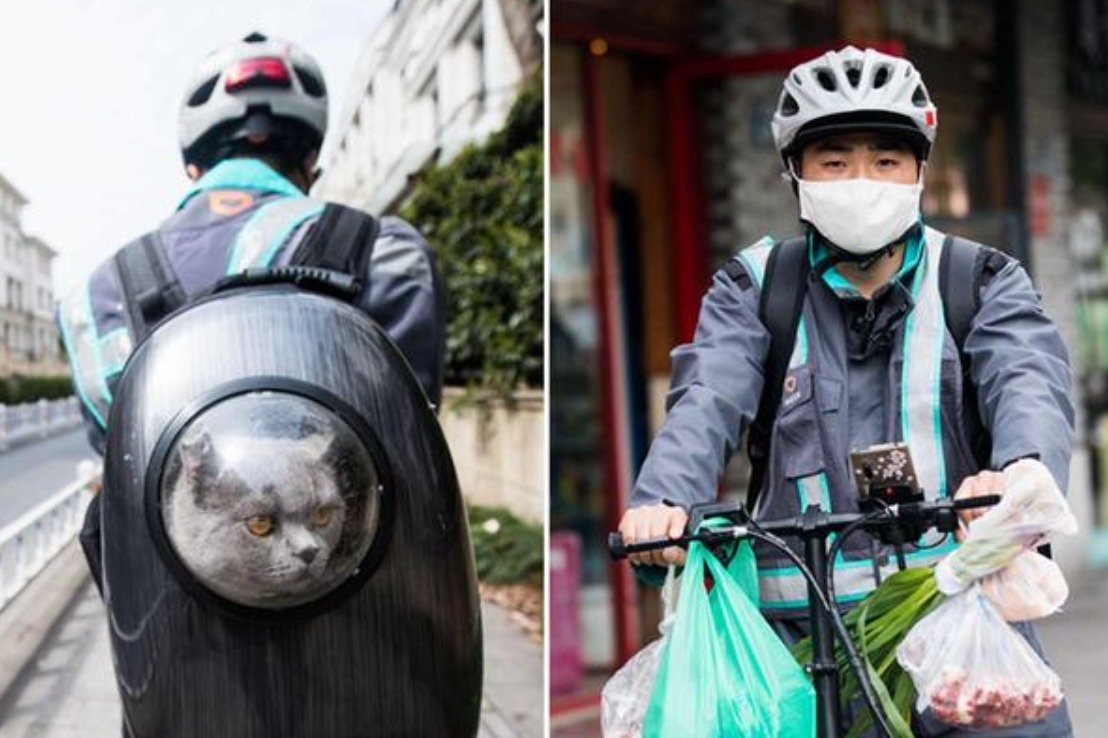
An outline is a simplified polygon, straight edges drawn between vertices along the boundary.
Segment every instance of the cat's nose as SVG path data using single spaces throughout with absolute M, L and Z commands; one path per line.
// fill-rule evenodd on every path
M 299 558 L 306 564 L 311 564 L 317 555 L 319 549 L 315 546 L 308 546 L 297 551 L 295 555 Z

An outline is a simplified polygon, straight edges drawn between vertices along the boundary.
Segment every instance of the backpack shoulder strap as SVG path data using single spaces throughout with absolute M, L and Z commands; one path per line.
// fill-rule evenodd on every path
M 768 463 L 773 424 L 781 401 L 784 380 L 795 342 L 810 272 L 806 239 L 798 238 L 780 243 L 769 254 L 761 287 L 759 316 L 770 335 L 770 346 L 764 370 L 765 379 L 758 411 L 748 434 L 748 448 L 752 469 L 747 496 L 747 508 L 752 514 L 763 483 Z
M 296 266 L 313 266 L 344 273 L 364 281 L 368 272 L 368 267 L 379 232 L 379 223 L 377 219 L 356 209 L 333 203 L 327 203 L 317 222 L 291 257 L 290 264 Z
M 159 233 L 155 230 L 124 246 L 114 257 L 114 261 L 132 332 L 134 343 L 138 343 L 159 323 L 189 300 L 171 265 Z
M 972 320 L 980 306 L 978 256 L 981 245 L 965 239 L 952 237 L 947 235 L 941 253 L 939 269 L 939 287 L 946 323 L 960 353 L 971 326 Z M 972 275 L 972 285 L 966 285 L 964 281 L 967 275 Z
M 1011 257 L 998 250 L 967 239 L 947 235 L 941 253 L 939 271 L 939 287 L 947 326 L 953 337 L 960 353 L 963 353 L 964 342 L 970 331 L 972 321 L 981 306 L 981 293 L 993 277 L 1011 261 Z M 971 285 L 965 284 L 966 275 L 972 275 Z

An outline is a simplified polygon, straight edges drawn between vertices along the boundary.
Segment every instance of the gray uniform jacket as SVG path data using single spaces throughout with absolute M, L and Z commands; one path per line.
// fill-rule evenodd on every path
M 858 509 L 849 464 L 849 450 L 901 439 L 902 381 L 905 326 L 916 307 L 911 286 L 918 270 L 928 268 L 926 259 L 910 265 L 907 258 L 900 274 L 869 301 L 827 279 L 814 281 L 807 293 L 802 314 L 809 338 L 807 360 L 792 369 L 774 428 L 766 482 L 755 515 L 768 520 L 797 514 L 804 504 L 800 481 L 822 478 L 824 503 L 837 512 Z M 1066 489 L 1074 423 L 1069 362 L 1060 334 L 1045 312 L 1025 270 L 1013 259 L 982 288 L 980 309 L 964 342 L 964 352 L 970 357 L 978 407 L 963 404 L 962 368 L 955 340 L 943 328 L 937 428 L 941 433 L 943 494 L 953 494 L 962 478 L 980 471 L 971 447 L 971 413 L 977 413 L 992 436 L 990 467 L 998 469 L 1019 458 L 1038 457 Z M 655 504 L 666 498 L 683 507 L 714 500 L 724 467 L 757 413 L 770 335 L 759 319 L 760 275 L 738 280 L 720 269 L 703 300 L 694 340 L 673 350 L 666 419 L 651 446 L 632 493 L 630 507 Z M 886 565 L 888 553 L 861 534 L 846 545 L 846 559 Z M 763 605 L 768 615 L 803 616 L 802 601 L 767 603 L 763 577 Z M 756 547 L 762 572 L 786 565 L 780 554 Z M 875 585 L 859 586 L 858 597 Z M 749 272 L 749 261 L 738 261 Z
M 194 296 L 224 277 L 247 266 L 285 264 L 318 219 L 324 204 L 303 196 L 259 161 L 237 160 L 225 167 L 213 169 L 209 187 L 201 185 L 158 230 L 172 268 L 186 293 Z M 397 217 L 382 217 L 368 272 L 362 279 L 365 288 L 354 303 L 386 331 L 410 363 L 430 402 L 437 405 L 441 396 L 444 353 L 444 307 L 432 250 L 417 230 Z M 113 389 L 133 345 L 114 262 L 110 259 L 95 270 L 85 286 L 62 304 L 59 320 L 94 447 L 102 451 L 105 423 Z

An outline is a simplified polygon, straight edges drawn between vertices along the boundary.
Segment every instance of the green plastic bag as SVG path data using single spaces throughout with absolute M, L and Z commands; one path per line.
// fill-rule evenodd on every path
M 809 678 L 759 612 L 756 565 L 751 545 L 743 540 L 729 566 L 725 566 L 709 549 L 699 543 L 691 543 L 681 587 L 675 622 L 667 641 L 644 722 L 643 738 L 815 738 L 815 692 Z M 708 574 L 714 585 L 707 590 Z

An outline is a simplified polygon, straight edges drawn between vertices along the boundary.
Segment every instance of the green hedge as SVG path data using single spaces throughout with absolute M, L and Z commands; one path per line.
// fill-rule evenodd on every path
M 540 387 L 543 377 L 543 233 L 544 163 L 542 143 L 543 105 L 541 85 L 536 83 L 519 94 L 504 128 L 479 146 L 469 145 L 451 162 L 424 172 L 400 213 L 424 233 L 436 252 L 446 287 L 448 306 L 446 383 L 506 398 L 520 386 Z
M 0 378 L 0 404 L 7 405 L 13 405 L 34 402 L 40 399 L 52 400 L 73 395 L 73 389 L 71 379 L 67 376 L 22 376 L 14 375 Z
M 544 536 L 542 526 L 523 522 L 505 508 L 497 507 L 470 506 L 468 513 L 478 578 L 482 581 L 496 584 L 525 583 L 541 586 L 543 581 L 544 553 Z

